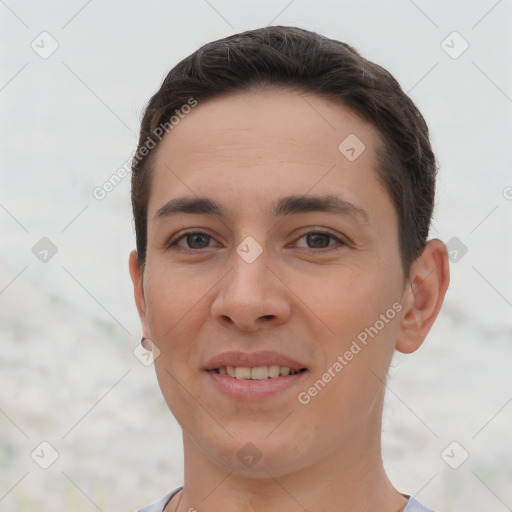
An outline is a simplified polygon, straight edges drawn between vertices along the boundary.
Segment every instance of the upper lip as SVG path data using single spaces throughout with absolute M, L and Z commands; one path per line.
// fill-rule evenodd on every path
M 204 370 L 213 370 L 222 367 L 247 367 L 251 368 L 265 366 L 276 365 L 288 367 L 292 370 L 299 370 L 307 367 L 295 360 L 282 354 L 272 351 L 261 351 L 250 353 L 235 351 L 220 353 L 212 358 L 204 365 Z

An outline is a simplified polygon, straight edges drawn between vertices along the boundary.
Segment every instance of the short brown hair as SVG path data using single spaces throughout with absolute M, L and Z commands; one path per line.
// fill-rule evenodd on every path
M 284 26 L 271 26 L 237 34 L 206 44 L 180 62 L 169 72 L 158 91 L 150 100 L 143 115 L 138 146 L 132 165 L 132 204 L 135 226 L 137 250 L 140 264 L 145 263 L 147 240 L 147 212 L 151 181 L 151 166 L 160 140 L 154 140 L 160 126 L 169 126 L 169 120 L 192 99 L 197 102 L 227 94 L 245 91 L 262 86 L 282 86 L 316 94 L 344 105 L 377 128 L 383 142 L 379 155 L 377 173 L 389 194 L 398 214 L 400 251 L 404 273 L 408 275 L 411 263 L 421 254 L 427 240 L 433 208 L 435 191 L 436 161 L 430 144 L 428 128 L 420 112 L 390 73 L 378 65 L 364 58 L 348 44 L 300 28 Z M 148 140 L 153 141 L 149 150 Z

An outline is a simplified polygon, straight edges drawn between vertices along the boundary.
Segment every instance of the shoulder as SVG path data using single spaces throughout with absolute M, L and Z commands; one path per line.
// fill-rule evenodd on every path
M 433 510 L 425 506 L 418 501 L 414 498 L 410 496 L 408 500 L 408 502 L 406 506 L 403 510 L 402 512 L 434 512 Z
M 180 487 L 166 494 L 157 500 L 142 508 L 135 512 L 163 512 L 165 507 L 174 495 L 182 489 L 182 487 Z

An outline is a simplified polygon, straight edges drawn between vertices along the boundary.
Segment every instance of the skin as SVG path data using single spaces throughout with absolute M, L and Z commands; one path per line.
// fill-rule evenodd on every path
M 144 336 L 152 340 L 160 352 L 154 363 L 158 381 L 167 404 L 183 430 L 185 466 L 184 490 L 167 505 L 166 510 L 251 511 L 366 511 L 399 512 L 408 500 L 392 486 L 384 471 L 381 457 L 380 430 L 386 376 L 394 350 L 410 353 L 421 345 L 439 312 L 449 281 L 447 250 L 440 240 L 431 240 L 405 277 L 399 251 L 397 214 L 375 171 L 378 131 L 343 106 L 313 95 L 275 88 L 213 99 L 200 104 L 165 137 L 158 149 L 148 209 L 148 242 L 146 263 L 141 267 L 135 251 L 130 254 L 130 269 Z M 260 401 L 233 400 L 215 389 L 203 368 L 208 358 L 231 349 L 249 352 L 268 349 L 284 353 L 306 364 L 309 371 L 300 385 Z M 396 302 L 403 308 L 307 405 L 298 402 L 297 393 L 308 390 L 349 347 L 358 334 L 378 320 Z M 272 202 L 286 195 L 335 195 L 366 211 L 366 216 L 320 212 L 293 213 L 276 217 L 269 214 Z M 229 212 L 224 218 L 203 214 L 182 214 L 154 219 L 156 213 L 169 200 L 180 196 L 209 198 L 219 202 Z M 337 147 L 351 133 L 365 143 L 365 150 L 355 161 L 349 161 Z M 254 238 L 264 251 L 250 265 L 235 250 L 248 235 Z M 262 459 L 249 468 L 236 455 L 248 441 L 257 447 Z M 180 238 L 178 246 L 168 246 L 189 228 L 212 238 Z M 333 236 L 311 237 L 305 235 L 326 231 Z

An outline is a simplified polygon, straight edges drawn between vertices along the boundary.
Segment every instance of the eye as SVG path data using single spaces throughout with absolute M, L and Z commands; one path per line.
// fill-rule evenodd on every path
M 209 247 L 210 242 L 214 240 L 211 236 L 205 233 L 201 232 L 189 232 L 182 235 L 168 245 L 171 249 L 173 247 L 178 247 L 182 249 L 189 250 L 204 249 Z M 184 247 L 181 243 L 183 240 L 186 245 Z
M 347 242 L 329 232 L 317 231 L 311 231 L 301 236 L 297 241 L 305 239 L 307 245 L 301 245 L 296 242 L 296 246 L 302 249 L 315 249 L 334 250 L 342 246 L 348 245 Z M 205 249 L 212 247 L 211 242 L 216 242 L 213 237 L 203 232 L 186 232 L 173 241 L 169 243 L 169 248 L 177 248 L 186 251 L 192 251 L 197 252 L 198 250 Z
M 340 245 L 344 246 L 348 244 L 340 238 L 332 234 L 327 232 L 317 231 L 312 231 L 305 234 L 297 240 L 305 239 L 307 245 L 306 247 L 298 245 L 299 247 L 309 249 L 324 249 L 331 250 L 337 248 L 333 246 Z M 334 241 L 335 243 L 331 245 L 330 241 Z

